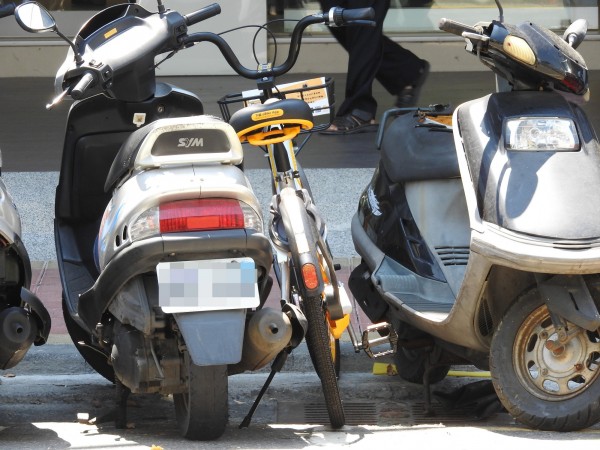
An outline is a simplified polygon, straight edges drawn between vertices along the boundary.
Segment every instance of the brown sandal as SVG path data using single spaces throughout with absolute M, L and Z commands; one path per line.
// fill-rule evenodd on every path
M 332 135 L 340 135 L 360 133 L 371 131 L 375 131 L 376 125 L 374 118 L 368 121 L 364 121 L 356 116 L 348 114 L 343 116 L 339 116 L 335 118 L 329 128 L 321 132 L 321 134 Z

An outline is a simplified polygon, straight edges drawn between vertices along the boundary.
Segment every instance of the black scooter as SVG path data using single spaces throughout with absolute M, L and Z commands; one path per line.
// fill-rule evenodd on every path
M 504 23 L 500 6 L 500 20 L 468 26 L 443 18 L 440 29 L 465 37 L 468 50 L 497 75 L 499 91 L 457 106 L 451 117 L 443 107 L 388 111 L 379 130 L 381 161 L 363 194 L 352 222 L 352 238 L 363 262 L 353 271 L 349 285 L 358 303 L 376 325 L 372 328 L 392 344 L 399 374 L 408 381 L 429 385 L 444 378 L 452 364 L 469 363 L 491 371 L 494 387 L 502 404 L 519 421 L 533 428 L 564 431 L 586 428 L 600 420 L 600 215 L 600 149 L 595 131 L 580 106 L 589 98 L 587 66 L 576 48 L 587 32 L 586 21 L 575 21 L 561 37 L 529 21 L 516 26 Z M 380 337 L 365 342 L 382 342 Z
M 31 265 L 27 251 L 21 239 L 21 223 L 20 216 L 10 195 L 4 183 L 0 177 L 0 370 L 6 370 L 14 367 L 23 359 L 32 345 L 41 346 L 48 340 L 51 324 L 51 318 L 45 307 L 38 297 L 29 290 L 31 282 Z M 11 3 L 0 7 L 0 18 L 13 15 L 15 6 Z

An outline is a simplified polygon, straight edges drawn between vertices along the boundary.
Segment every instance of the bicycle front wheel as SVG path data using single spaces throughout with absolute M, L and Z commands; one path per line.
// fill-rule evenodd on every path
M 322 388 L 331 425 L 334 428 L 341 428 L 345 423 L 345 416 L 338 385 L 335 366 L 336 362 L 337 352 L 332 352 L 328 321 L 323 304 L 319 297 L 311 297 L 303 299 L 303 310 L 308 322 L 308 328 L 306 336 L 306 342 L 315 370 L 321 381 Z

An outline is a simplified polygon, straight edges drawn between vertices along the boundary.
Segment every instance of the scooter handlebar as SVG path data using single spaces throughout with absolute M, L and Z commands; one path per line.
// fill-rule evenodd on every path
M 8 3 L 8 4 L 1 6 L 0 7 L 0 18 L 6 17 L 14 14 L 15 7 L 14 3 Z
M 221 13 L 221 8 L 219 4 L 215 3 L 210 5 L 192 13 L 183 16 L 185 20 L 186 25 L 190 26 L 215 16 Z
M 85 72 L 84 74 L 73 88 L 71 89 L 70 94 L 73 99 L 77 100 L 83 98 L 85 91 L 92 85 L 95 80 L 94 74 L 90 72 Z
M 439 29 L 462 37 L 463 32 L 465 32 L 477 34 L 481 34 L 481 30 L 476 28 L 472 26 L 466 25 L 456 21 L 450 19 L 442 18 L 439 23 Z

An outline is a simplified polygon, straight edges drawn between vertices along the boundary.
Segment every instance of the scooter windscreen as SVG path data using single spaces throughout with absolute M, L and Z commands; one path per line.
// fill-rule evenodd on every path
M 513 83 L 525 83 L 530 84 L 532 88 L 547 87 L 579 95 L 585 94 L 588 87 L 588 78 L 587 67 L 582 56 L 566 42 L 554 33 L 531 22 L 525 22 L 516 26 L 493 21 L 490 28 L 490 54 L 496 67 L 504 67 L 503 72 L 511 74 Z

